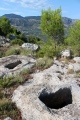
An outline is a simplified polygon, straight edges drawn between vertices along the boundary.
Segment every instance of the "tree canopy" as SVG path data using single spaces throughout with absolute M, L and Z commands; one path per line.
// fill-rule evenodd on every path
M 76 21 L 75 24 L 72 25 L 69 30 L 69 34 L 66 40 L 64 41 L 68 44 L 73 45 L 80 44 L 80 20 L 78 21 Z
M 62 19 L 61 12 L 61 8 L 55 10 L 51 10 L 50 8 L 47 10 L 42 10 L 41 21 L 41 26 L 40 24 L 42 32 L 53 39 L 56 43 L 60 43 L 63 42 L 64 38 L 64 25 Z
M 0 29 L 3 34 L 6 35 L 10 32 L 11 28 L 10 21 L 4 16 L 5 17 L 1 17 L 0 20 Z

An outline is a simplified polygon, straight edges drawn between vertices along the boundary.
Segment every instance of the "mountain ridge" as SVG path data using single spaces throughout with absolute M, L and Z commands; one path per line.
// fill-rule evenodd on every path
M 24 17 L 20 15 L 17 15 L 12 13 L 10 14 L 6 14 L 2 16 L 6 16 L 10 21 L 11 25 L 17 28 L 18 30 L 27 35 L 32 35 L 40 37 L 43 37 L 42 33 L 40 29 L 40 20 L 41 16 L 26 16 Z M 68 28 L 73 24 L 75 24 L 73 23 L 77 20 L 75 19 L 68 18 L 66 17 L 62 17 L 63 22 L 65 27 L 65 30 L 68 31 Z

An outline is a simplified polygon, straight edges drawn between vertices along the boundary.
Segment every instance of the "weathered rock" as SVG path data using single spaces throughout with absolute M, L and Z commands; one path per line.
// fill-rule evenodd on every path
M 71 51 L 69 50 L 65 50 L 61 52 L 61 57 L 68 58 L 72 57 L 71 56 Z
M 75 72 L 76 72 L 80 71 L 80 64 L 78 63 L 70 63 L 68 67 L 68 69 L 70 69 L 74 71 Z
M 75 57 L 72 59 L 78 63 L 80 63 L 80 57 Z
M 9 117 L 8 117 L 3 120 L 13 120 Z
M 5 36 L 0 36 L 0 46 L 6 46 L 7 42 L 9 44 L 10 39 L 3 37 Z
M 64 65 L 64 64 L 56 60 L 55 60 L 53 65 L 49 68 L 43 71 L 36 73 L 32 74 L 33 78 L 25 83 L 25 84 L 20 86 L 15 90 L 13 94 L 12 101 L 16 103 L 17 107 L 21 110 L 23 120 L 25 119 L 26 120 L 80 120 L 80 88 L 76 81 L 77 81 L 77 78 L 74 77 L 74 74 L 67 74 L 68 66 L 69 65 Z M 79 77 L 78 80 L 80 81 Z
M 39 50 L 40 48 L 37 44 L 25 43 L 23 45 L 22 43 L 22 48 L 25 48 L 30 50 L 35 51 Z
M 33 58 L 25 56 L 15 55 L 10 55 L 12 56 L 8 56 L 6 57 L 0 58 L 0 77 L 2 77 L 12 75 L 17 75 L 15 74 L 19 73 L 24 69 L 30 69 L 33 65 L 34 67 L 34 65 L 36 62 L 37 61 L 33 59 Z

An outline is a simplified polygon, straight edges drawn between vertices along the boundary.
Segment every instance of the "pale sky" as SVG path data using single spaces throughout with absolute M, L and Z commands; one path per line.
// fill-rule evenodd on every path
M 8 14 L 12 13 L 20 15 L 25 17 L 26 16 L 40 16 L 41 14 L 41 10 L 44 9 L 48 9 L 49 7 L 53 10 L 54 10 L 60 7 L 62 8 L 62 16 L 64 17 L 68 17 L 74 19 L 80 19 L 80 0 L 0 0 L 0 16 L 5 15 L 3 14 Z

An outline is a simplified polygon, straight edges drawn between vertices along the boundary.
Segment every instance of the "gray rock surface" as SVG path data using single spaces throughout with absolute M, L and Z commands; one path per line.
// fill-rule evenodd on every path
M 3 37 L 5 36 L 0 36 L 0 46 L 6 46 L 6 44 L 9 44 L 10 39 Z
M 12 56 L 8 56 L 6 57 L 0 58 L 0 77 L 2 77 L 12 75 L 17 75 L 15 74 L 19 73 L 24 69 L 30 69 L 33 65 L 34 67 L 34 65 L 36 62 L 37 61 L 33 59 L 33 58 L 25 56 L 15 55 L 10 55 Z
M 80 63 L 80 57 L 75 57 L 72 59 L 78 63 Z
M 80 78 L 75 78 L 75 73 L 71 74 L 67 73 L 69 64 L 64 64 L 56 60 L 55 60 L 53 65 L 49 68 L 43 71 L 36 73 L 32 74 L 33 78 L 22 85 L 21 85 L 15 90 L 13 94 L 12 101 L 16 103 L 17 107 L 21 110 L 23 120 L 80 120 L 80 86 L 77 82 L 77 81 L 80 82 Z
M 72 69 L 75 73 L 76 72 L 80 71 L 80 64 L 78 63 L 69 63 L 68 69 Z
M 68 58 L 72 57 L 71 56 L 71 51 L 69 50 L 65 50 L 61 52 L 61 57 Z
M 24 43 L 23 45 L 22 43 L 22 48 L 25 48 L 30 50 L 35 51 L 39 50 L 41 48 L 36 44 L 28 43 Z
M 3 120 L 13 120 L 9 117 L 8 117 Z

